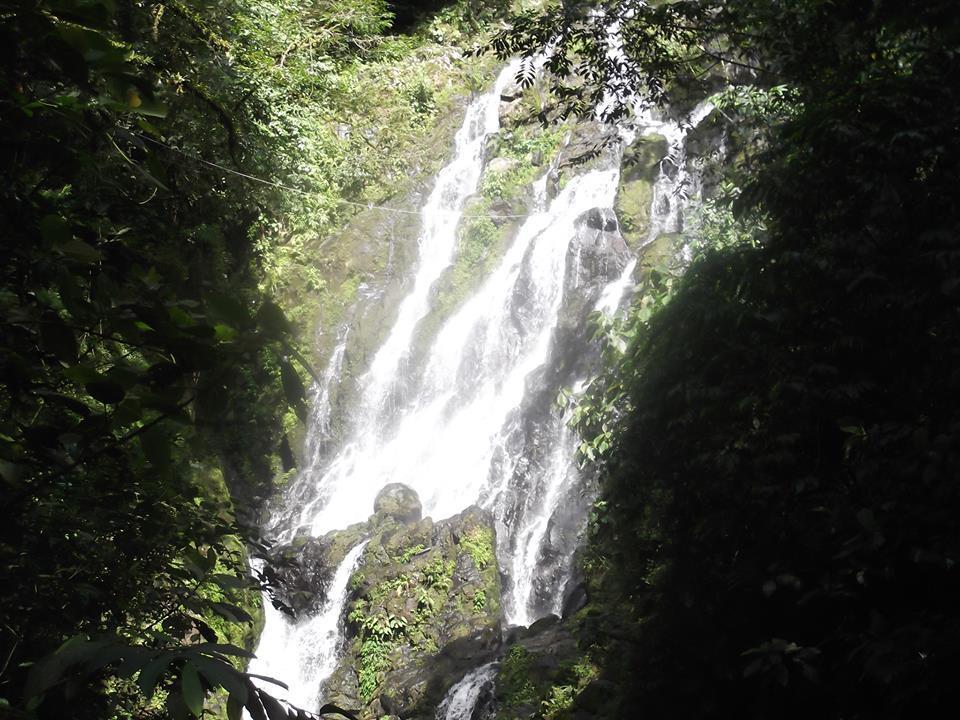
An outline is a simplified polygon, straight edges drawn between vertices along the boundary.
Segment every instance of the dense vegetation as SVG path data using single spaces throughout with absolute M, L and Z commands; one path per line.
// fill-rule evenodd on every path
M 567 717 L 589 693 L 594 715 L 613 717 L 904 717 L 945 715 L 960 650 L 958 555 L 960 392 L 958 173 L 960 19 L 952 1 L 685 0 L 669 3 L 566 2 L 520 15 L 492 45 L 503 55 L 550 46 L 547 66 L 556 80 L 547 118 L 591 111 L 611 90 L 625 102 L 604 105 L 610 117 L 622 116 L 634 90 L 679 112 L 709 92 L 730 85 L 717 99 L 731 151 L 715 196 L 692 221 L 700 234 L 695 262 L 682 276 L 652 275 L 627 319 L 606 328 L 608 365 L 576 412 L 585 455 L 599 465 L 604 483 L 584 561 L 591 602 L 576 618 L 584 654 L 541 699 L 527 676 L 531 660 L 518 645 L 506 656 L 501 674 L 505 710 L 539 704 L 543 718 Z M 362 280 L 328 237 L 361 204 L 385 200 L 409 178 L 408 158 L 452 94 L 485 80 L 484 64 L 449 53 L 503 3 L 270 0 L 0 0 L 3 252 L 0 297 L 0 501 L 0 717 L 162 718 L 214 713 L 276 719 L 289 712 L 239 670 L 257 628 L 259 592 L 274 576 L 248 577 L 248 550 L 261 551 L 250 512 L 294 461 L 289 434 L 301 420 L 311 349 L 302 330 L 337 319 Z M 516 165 L 487 183 L 491 195 L 530 178 Z M 357 617 L 368 649 L 400 638 Z M 447 300 L 452 306 L 480 260 L 466 255 Z M 467 229 L 478 248 L 496 242 L 495 229 L 478 223 Z M 610 20 L 619 21 L 623 57 L 608 52 Z M 491 562 L 487 540 L 467 548 L 481 569 Z M 372 690 L 382 669 L 370 649 L 366 671 Z M 429 593 L 445 587 L 423 568 Z M 495 599 L 474 594 L 476 613 Z
M 255 718 L 288 712 L 239 672 L 258 630 L 259 589 L 275 580 L 271 574 L 249 578 L 247 547 L 261 550 L 254 527 L 257 503 L 294 463 L 288 433 L 305 417 L 303 381 L 309 377 L 310 343 L 300 344 L 321 308 L 290 301 L 305 289 L 314 290 L 325 310 L 345 304 L 356 285 L 333 254 L 320 264 L 307 255 L 353 211 L 342 200 L 366 202 L 385 197 L 403 177 L 405 158 L 454 87 L 448 51 L 490 6 L 476 3 L 415 26 L 424 9 L 408 3 L 400 21 L 381 0 L 335 2 L 38 0 L 6 0 L 0 4 L 3 246 L 0 300 L 0 474 L 5 522 L 0 534 L 0 716 L 77 718 L 199 716 L 204 708 L 237 717 L 244 703 Z M 414 31 L 393 36 L 391 23 Z
M 609 369 L 577 413 L 586 453 L 600 459 L 605 484 L 585 562 L 593 600 L 581 617 L 581 639 L 618 689 L 603 705 L 610 717 L 942 717 L 949 712 L 960 643 L 958 446 L 960 232 L 957 201 L 960 115 L 957 84 L 960 19 L 952 2 L 905 3 L 870 0 L 842 2 L 734 0 L 643 5 L 629 1 L 604 3 L 605 14 L 589 15 L 576 3 L 525 16 L 496 45 L 504 54 L 559 38 L 547 65 L 590 81 L 557 84 L 557 99 L 575 111 L 597 102 L 605 79 L 616 76 L 619 93 L 650 92 L 680 107 L 720 82 L 734 85 L 720 100 L 733 146 L 721 191 L 701 216 L 700 255 L 682 278 L 654 277 L 622 327 L 610 328 Z M 622 60 L 607 53 L 605 27 L 617 18 L 626 41 Z

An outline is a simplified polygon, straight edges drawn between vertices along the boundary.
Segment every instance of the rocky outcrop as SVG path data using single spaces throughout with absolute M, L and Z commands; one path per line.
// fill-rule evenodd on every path
M 359 523 L 340 531 L 333 532 L 319 538 L 302 535 L 295 538 L 291 543 L 274 549 L 270 565 L 277 579 L 273 592 L 275 599 L 286 605 L 295 617 L 313 614 L 318 611 L 326 599 L 329 585 L 337 568 L 349 552 L 368 532 L 368 523 Z
M 659 163 L 666 157 L 668 149 L 666 141 L 661 135 L 651 135 L 638 137 L 630 146 L 625 149 L 621 169 L 621 179 L 615 204 L 616 213 L 619 220 L 622 234 L 628 245 L 635 249 L 646 241 L 650 225 L 650 215 L 654 184 L 659 174 Z
M 366 523 L 370 538 L 351 582 L 351 594 L 346 608 L 348 635 L 343 657 L 325 687 L 324 697 L 340 706 L 358 709 L 362 719 L 393 715 L 405 718 L 431 718 L 446 691 L 471 669 L 493 658 L 500 648 L 500 579 L 494 554 L 495 534 L 493 517 L 486 511 L 474 506 L 452 518 L 439 522 L 420 517 L 420 504 L 415 492 L 407 486 L 392 484 L 378 495 L 375 514 Z

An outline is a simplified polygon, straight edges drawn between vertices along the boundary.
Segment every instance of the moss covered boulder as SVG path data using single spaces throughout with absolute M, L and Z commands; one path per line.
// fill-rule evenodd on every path
M 410 487 L 401 483 L 390 483 L 381 490 L 376 497 L 374 504 L 374 513 L 378 516 L 391 518 L 400 523 L 418 522 L 422 516 L 422 507 L 417 493 Z
M 446 691 L 469 670 L 493 658 L 500 648 L 500 579 L 494 554 L 495 540 L 494 520 L 489 512 L 473 506 L 453 518 L 434 523 L 430 518 L 414 519 L 410 513 L 378 511 L 370 520 L 370 538 L 351 582 L 351 594 L 347 608 L 348 635 L 344 655 L 325 688 L 325 697 L 343 706 L 360 709 L 360 718 L 374 718 L 392 714 L 407 718 L 431 718 Z M 391 499 L 401 494 L 409 510 L 407 488 L 387 493 Z

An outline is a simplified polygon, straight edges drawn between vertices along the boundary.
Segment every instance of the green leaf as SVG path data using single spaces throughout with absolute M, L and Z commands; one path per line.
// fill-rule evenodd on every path
M 285 689 L 289 689 L 287 684 L 281 681 L 271 677 L 252 673 L 247 673 L 248 677 L 260 679 L 265 681 L 279 686 Z
M 227 662 L 201 656 L 193 659 L 202 675 L 213 685 L 219 686 L 226 690 L 232 697 L 236 697 L 241 705 L 247 701 L 248 693 L 243 674 Z
M 160 469 L 168 467 L 171 463 L 172 454 L 170 443 L 164 434 L 155 427 L 154 427 L 139 436 L 139 442 L 145 456 L 151 464 Z
M 207 300 L 207 304 L 216 314 L 220 318 L 227 324 L 234 327 L 246 327 L 250 325 L 252 319 L 250 314 L 242 301 L 224 293 L 215 292 L 210 294 Z
M 228 720 L 242 720 L 244 707 L 246 704 L 246 694 L 242 698 L 238 695 L 231 693 L 228 698 L 227 705 L 227 714 Z
M 301 381 L 299 375 L 290 363 L 286 360 L 281 360 L 281 379 L 282 385 L 286 398 L 297 414 L 301 421 L 306 422 L 306 409 L 304 403 L 305 395 L 305 391 Z
M 232 622 L 243 623 L 253 622 L 253 618 L 243 609 L 231 604 L 222 602 L 211 602 L 210 607 L 215 613 Z
M 252 682 L 248 680 L 247 683 L 249 696 L 245 706 L 253 720 L 268 720 L 260 699 L 258 690 Z
M 114 412 L 113 418 L 114 422 L 117 426 L 129 425 L 142 419 L 142 409 L 138 400 L 127 398 L 117 406 Z
M 250 578 L 219 573 L 211 576 L 210 579 L 223 589 L 248 589 L 256 586 Z
M 125 111 L 156 118 L 163 118 L 167 117 L 169 110 L 168 106 L 156 100 L 144 98 L 135 108 L 129 105 L 123 109 L 127 110 Z M 152 175 L 144 171 L 144 173 L 160 187 L 165 190 L 170 190 Z
M 206 560 L 195 547 L 187 547 L 184 553 L 183 561 L 185 566 L 194 578 L 201 580 L 207 575 L 207 564 Z
M 48 315 L 40 327 L 41 342 L 44 349 L 54 355 L 59 359 L 68 362 L 75 362 L 78 354 L 78 348 L 75 336 L 72 330 L 63 323 L 54 315 Z
M 191 315 L 181 308 L 176 306 L 168 308 L 168 312 L 170 318 L 176 325 L 182 328 L 192 327 L 197 324 L 195 320 Z
M 65 369 L 63 373 L 67 378 L 80 385 L 85 385 L 88 383 L 96 383 L 104 380 L 104 377 L 97 371 L 85 365 L 75 365 Z
M 74 238 L 58 245 L 57 249 L 70 259 L 82 264 L 93 264 L 102 261 L 102 255 L 97 249 L 85 242 L 76 238 Z
M 7 484 L 13 486 L 19 486 L 23 472 L 19 465 L 0 459 L 0 475 Z
M 155 688 L 160 678 L 167 668 L 174 657 L 174 653 L 167 652 L 162 654 L 150 662 L 141 670 L 137 679 L 138 686 L 145 697 L 150 698 L 154 693 Z
M 198 673 L 196 666 L 191 662 L 187 662 L 183 667 L 181 673 L 181 688 L 184 702 L 189 710 L 197 718 L 201 717 L 205 694 Z
M 63 218 L 57 215 L 48 215 L 40 220 L 39 225 L 40 233 L 44 240 L 53 245 L 63 245 L 69 242 L 73 236 L 67 221 Z
M 861 526 L 866 530 L 873 531 L 876 529 L 876 522 L 874 514 L 872 510 L 868 508 L 862 508 L 856 513 L 856 517 Z
M 232 342 L 237 338 L 238 332 L 230 326 L 223 323 L 215 323 L 214 328 L 215 338 L 221 342 Z
M 262 304 L 258 312 L 257 317 L 260 328 L 264 335 L 272 339 L 281 339 L 290 335 L 292 331 L 290 324 L 280 307 L 273 302 L 267 301 Z
M 53 653 L 42 659 L 33 666 L 28 674 L 23 697 L 28 698 L 40 695 L 59 683 L 63 680 L 70 669 L 79 664 L 84 662 L 106 645 L 106 640 L 89 641 L 85 636 L 79 635 L 70 638 L 65 642 Z
M 255 657 L 254 654 L 242 648 L 228 644 L 202 644 L 197 647 L 206 652 L 213 652 L 236 656 L 251 659 Z
M 323 705 L 317 712 L 318 715 L 322 716 L 330 714 L 337 714 L 347 718 L 350 720 L 357 720 L 356 715 L 351 712 L 341 708 L 333 704 L 328 703 Z
M 264 708 L 270 720 L 289 720 L 287 710 L 278 700 L 267 693 L 260 690 L 259 695 Z

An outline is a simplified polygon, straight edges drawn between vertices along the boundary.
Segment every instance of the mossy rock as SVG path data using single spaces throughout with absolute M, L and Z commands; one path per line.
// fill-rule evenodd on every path
M 582 174 L 602 166 L 608 166 L 612 157 L 618 153 L 619 143 L 616 132 L 611 126 L 596 122 L 580 122 L 571 126 L 567 141 L 559 153 L 556 165 L 560 174 L 560 182 L 563 186 L 572 176 Z
M 374 514 L 392 517 L 400 523 L 413 523 L 419 521 L 422 516 L 422 506 L 418 495 L 412 488 L 401 483 L 390 483 L 382 488 L 376 497 L 374 504 Z
M 494 555 L 495 535 L 493 516 L 487 511 L 474 507 L 450 519 L 435 523 L 429 518 L 401 523 L 378 502 L 379 512 L 370 518 L 371 536 L 351 583 L 351 595 L 347 607 L 349 640 L 342 660 L 331 681 L 332 696 L 353 700 L 361 718 L 375 718 L 385 708 L 382 698 L 404 718 L 430 718 L 445 693 L 466 671 L 495 657 L 500 643 L 500 580 Z M 405 496 L 409 488 L 393 488 L 384 496 L 391 499 L 397 492 Z
M 640 137 L 624 151 L 620 182 L 614 207 L 620 224 L 621 233 L 629 246 L 633 249 L 640 247 L 647 238 L 650 225 L 650 215 L 654 185 L 659 175 L 659 163 L 667 154 L 667 142 L 661 135 L 652 135 Z
M 676 275 L 681 271 L 685 263 L 682 253 L 685 237 L 680 233 L 661 233 L 657 238 L 644 247 L 639 254 L 635 275 L 637 286 L 637 294 L 642 295 L 651 288 L 658 271 L 670 275 Z

